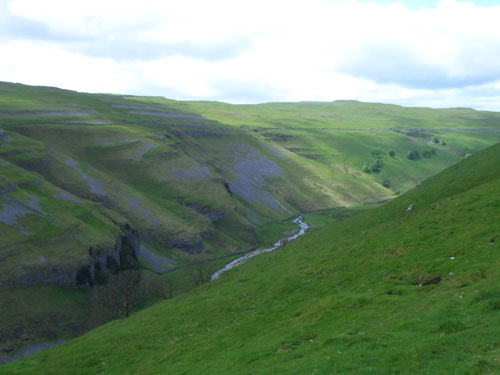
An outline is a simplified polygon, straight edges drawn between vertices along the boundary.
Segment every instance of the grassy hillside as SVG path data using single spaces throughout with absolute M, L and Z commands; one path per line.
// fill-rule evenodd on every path
M 406 108 L 394 105 L 363 103 L 355 101 L 338 101 L 329 103 L 302 102 L 298 103 L 273 103 L 258 105 L 234 105 L 212 102 L 170 102 L 179 108 L 192 110 L 202 114 L 208 118 L 239 127 L 257 135 L 268 141 L 272 141 L 305 158 L 314 160 L 330 168 L 343 170 L 346 164 L 353 172 L 361 170 L 364 163 L 370 166 L 375 160 L 373 152 L 378 150 L 382 155 L 384 166 L 379 172 L 370 174 L 374 180 L 389 187 L 392 191 L 401 193 L 413 187 L 417 183 L 441 170 L 463 157 L 486 147 L 499 140 L 499 116 L 495 113 L 462 108 L 450 109 Z M 415 150 L 421 152 L 433 150 L 436 152 L 436 156 L 422 162 L 409 161 L 406 157 L 408 151 Z M 393 149 L 396 157 L 388 157 L 387 153 Z
M 300 213 L 331 208 L 360 206 L 392 198 L 453 163 L 500 140 L 500 114 L 463 109 L 436 110 L 344 101 L 329 103 L 274 103 L 258 105 L 233 105 L 211 102 L 181 102 L 159 98 L 81 93 L 49 87 L 36 87 L 0 82 L 0 317 L 0 351 L 11 352 L 33 341 L 73 336 L 84 328 L 81 306 L 88 304 L 89 290 L 73 290 L 77 270 L 89 263 L 90 246 L 103 257 L 114 249 L 125 222 L 138 231 L 141 242 L 140 261 L 145 268 L 161 273 L 180 267 L 178 271 L 162 275 L 161 280 L 174 280 L 176 295 L 194 286 L 191 270 L 183 267 L 197 261 L 211 260 L 210 269 L 224 263 L 223 257 L 239 251 L 270 243 L 294 229 L 287 219 Z M 315 218 L 320 225 L 334 218 L 327 215 Z M 420 158 L 407 159 L 408 151 L 419 151 Z M 45 297 L 54 304 L 40 303 Z
M 411 191 L 382 206 L 315 231 L 277 252 L 259 256 L 212 282 L 183 295 L 140 312 L 128 319 L 115 321 L 62 346 L 0 368 L 1 374 L 96 374 L 172 373 L 179 374 L 278 374 L 369 374 L 497 374 L 500 370 L 500 276 L 497 265 L 500 260 L 498 224 L 500 220 L 498 188 L 500 180 L 500 145 L 496 145 L 466 159 L 423 183 Z

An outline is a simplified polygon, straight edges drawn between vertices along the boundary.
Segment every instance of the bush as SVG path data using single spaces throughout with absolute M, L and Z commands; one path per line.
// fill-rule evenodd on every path
M 140 270 L 125 270 L 110 278 L 106 284 L 95 287 L 92 293 L 92 318 L 95 322 L 100 323 L 123 317 L 128 317 L 132 309 L 141 302 L 142 302 L 145 296 L 142 280 L 142 275 Z
M 440 142 L 438 138 L 436 137 L 434 137 L 433 141 L 435 144 L 439 144 Z
M 408 159 L 411 160 L 415 161 L 420 159 L 420 153 L 416 150 L 410 150 L 412 151 L 408 151 L 407 156 Z
M 395 157 L 395 151 L 394 150 L 390 150 L 388 153 L 389 156 L 393 158 Z
M 362 167 L 362 171 L 365 173 L 369 173 L 367 174 L 371 173 L 371 170 L 366 163 L 367 162 L 365 162 Z
M 383 162 L 382 159 L 378 158 L 371 164 L 370 168 L 372 172 L 376 173 L 380 172 L 383 166 Z
M 426 158 L 430 158 L 434 156 L 435 156 L 436 153 L 434 149 L 430 150 L 425 150 L 422 152 L 422 156 Z
M 441 145 L 446 146 L 446 143 L 443 139 L 441 142 Z

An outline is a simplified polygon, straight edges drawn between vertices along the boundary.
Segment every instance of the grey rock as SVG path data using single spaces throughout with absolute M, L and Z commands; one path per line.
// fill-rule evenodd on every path
M 88 183 L 90 188 L 90 192 L 95 194 L 109 197 L 107 193 L 104 190 L 101 183 L 93 178 L 87 175 L 78 165 L 78 161 L 74 160 L 75 159 L 68 158 L 65 162 L 66 164 L 70 166 L 78 172 L 84 180 Z
M 141 245 L 140 248 L 140 257 L 144 259 L 151 264 L 155 272 L 160 273 L 165 273 L 167 269 L 165 268 L 173 268 L 175 265 L 173 261 L 166 257 L 161 256 L 154 253 L 150 251 Z
M 133 209 L 140 212 L 141 214 L 145 216 L 152 225 L 158 226 L 162 224 L 162 222 L 156 218 L 156 217 L 153 213 L 141 206 L 140 202 L 137 199 L 133 198 L 129 198 L 128 202 L 129 202 L 128 206 Z
M 30 345 L 23 348 L 13 356 L 4 356 L 0 357 L 0 365 L 8 363 L 12 361 L 26 357 L 40 352 L 57 346 L 62 344 L 66 342 L 66 340 L 60 339 L 60 340 L 49 342 Z
M 260 202 L 270 207 L 283 210 L 289 213 L 291 212 L 271 195 L 265 188 L 267 183 L 266 179 L 279 177 L 283 173 L 283 169 L 278 165 L 272 161 L 264 157 L 261 153 L 254 149 L 249 148 L 248 150 L 243 150 L 235 152 L 235 163 L 233 168 L 235 169 L 234 180 L 227 183 L 231 191 L 238 194 L 249 203 L 254 204 Z
M 75 111 L 36 111 L 32 112 L 4 112 L 0 114 L 0 118 L 20 118 L 43 117 L 57 117 L 72 116 L 70 117 L 79 116 L 77 117 L 84 116 L 88 116 L 92 114 L 91 112 Z
M 156 146 L 150 143 L 143 141 L 141 141 L 144 146 L 144 150 L 142 150 L 136 158 L 135 161 L 141 161 L 143 157 L 146 153 L 152 149 L 156 148 Z
M 202 166 L 201 164 L 194 160 L 193 161 L 195 164 L 195 168 L 191 168 L 188 170 L 182 170 L 177 168 L 173 168 L 172 170 L 176 175 L 178 177 L 172 180 L 181 181 L 199 180 L 212 175 L 211 171 L 207 168 Z M 163 179 L 166 180 L 166 178 Z
M 75 196 L 68 192 L 64 191 L 58 194 L 54 194 L 53 197 L 55 199 L 66 201 L 76 202 L 80 202 Z

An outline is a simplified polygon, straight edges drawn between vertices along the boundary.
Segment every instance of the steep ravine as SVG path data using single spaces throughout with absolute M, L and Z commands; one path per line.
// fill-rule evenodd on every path
M 234 268 L 243 264 L 248 260 L 260 254 L 274 251 L 280 248 L 290 241 L 304 235 L 310 226 L 303 221 L 303 215 L 300 215 L 292 221 L 299 225 L 299 231 L 293 235 L 283 238 L 276 242 L 271 248 L 255 250 L 247 253 L 243 256 L 236 259 L 227 264 L 221 269 L 212 274 L 211 280 L 215 280 L 222 274 Z M 22 349 L 14 355 L 9 355 L 0 357 L 0 365 L 8 363 L 14 360 L 20 359 L 64 343 L 66 340 L 60 340 L 56 341 L 39 344 L 30 345 Z M 125 235 L 121 237 L 119 243 L 130 241 L 132 239 L 135 246 L 136 244 L 137 235 L 132 228 L 123 226 L 122 229 Z M 92 261 L 104 261 L 104 259 L 98 259 L 97 258 Z M 108 254 L 103 255 L 109 258 Z

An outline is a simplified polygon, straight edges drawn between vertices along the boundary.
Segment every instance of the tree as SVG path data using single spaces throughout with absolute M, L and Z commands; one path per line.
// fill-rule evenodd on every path
M 383 166 L 383 162 L 381 158 L 377 158 L 370 166 L 372 172 L 377 173 L 381 170 Z
M 441 143 L 441 145 L 446 146 L 446 144 L 445 140 L 442 140 Z
M 433 141 L 435 144 L 439 144 L 440 142 L 438 138 L 436 137 L 434 137 Z
M 164 299 L 171 299 L 173 296 L 173 283 L 171 279 L 164 279 L 157 276 L 150 276 L 145 278 L 145 287 L 147 291 L 148 295 Z
M 390 188 L 390 180 L 388 179 L 386 174 L 383 174 L 382 177 L 382 186 L 387 187 L 385 188 Z
M 144 289 L 142 283 L 142 276 L 140 270 L 127 270 L 119 272 L 117 275 L 112 276 L 105 285 L 96 286 L 92 292 L 93 312 L 93 320 L 99 323 L 123 317 L 128 317 L 132 309 L 140 303 L 144 298 Z
M 369 173 L 367 174 L 371 173 L 370 167 L 368 166 L 366 162 L 365 162 L 362 167 L 362 171 L 365 173 Z
M 395 151 L 394 150 L 390 150 L 388 153 L 389 156 L 393 158 L 395 157 Z
M 200 285 L 210 280 L 211 273 L 208 269 L 207 264 L 206 262 L 198 262 L 193 265 L 193 272 L 192 274 L 195 287 L 196 286 Z
M 418 151 L 416 150 L 410 150 L 412 151 L 408 151 L 407 156 L 408 159 L 411 160 L 415 161 L 419 159 L 420 159 L 420 155 Z

